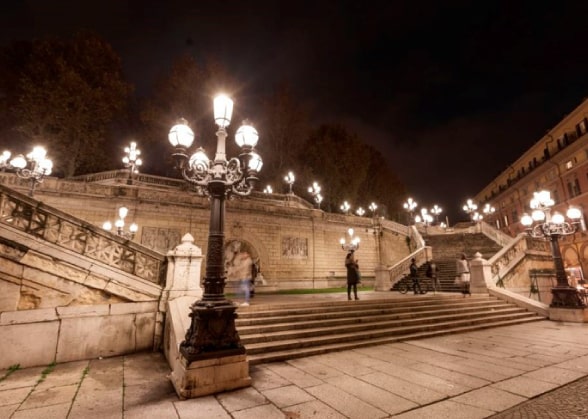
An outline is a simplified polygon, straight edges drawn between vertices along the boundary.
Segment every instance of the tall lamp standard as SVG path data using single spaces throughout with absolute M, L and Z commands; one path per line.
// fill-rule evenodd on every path
M 413 220 L 413 215 L 414 211 L 418 205 L 416 201 L 409 197 L 405 203 L 403 205 L 404 209 L 407 211 L 408 217 L 408 225 L 410 225 L 412 220 Z
M 37 185 L 43 182 L 45 176 L 47 176 L 51 173 L 53 165 L 52 161 L 46 158 L 47 151 L 42 146 L 36 146 L 26 157 L 22 155 L 18 155 L 11 160 L 10 165 L 17 170 L 16 171 L 17 176 L 26 179 L 30 179 L 31 183 L 29 194 L 31 197 L 34 196 L 34 191 Z
M 10 167 L 9 158 L 10 160 L 11 152 L 7 150 L 5 150 L 0 156 L 0 170 L 4 171 L 5 169 Z
M 232 115 L 233 101 L 221 94 L 214 99 L 214 118 L 218 126 L 216 155 L 213 160 L 208 159 L 202 148 L 198 148 L 192 156 L 188 157 L 187 151 L 194 139 L 194 134 L 184 121 L 170 128 L 169 141 L 175 149 L 173 156 L 184 180 L 202 187 L 202 192 L 210 197 L 211 206 L 203 297 L 191 305 L 191 324 L 180 347 L 180 352 L 183 358 L 181 374 L 172 373 L 174 386 L 182 397 L 195 397 L 220 391 L 247 386 L 251 383 L 245 351 L 235 326 L 236 306 L 225 297 L 224 236 L 225 200 L 233 194 L 247 197 L 252 191 L 263 162 L 254 149 L 258 139 L 258 134 L 254 127 L 246 123 L 236 131 L 235 140 L 241 151 L 240 156 L 227 159 L 225 149 L 227 130 Z M 191 368 L 194 364 L 202 366 L 215 364 L 219 371 L 212 372 L 207 368 Z M 225 362 L 209 363 L 215 358 L 224 358 Z M 211 375 L 220 381 L 208 385 Z M 235 371 L 241 371 L 244 375 L 235 377 Z
M 472 200 L 473 199 L 468 199 L 464 205 L 463 210 L 467 213 L 471 220 L 473 220 L 473 216 L 476 212 L 478 207 Z
M 558 241 L 560 237 L 576 233 L 576 227 L 582 216 L 581 211 L 575 207 L 569 207 L 566 214 L 569 221 L 560 213 L 556 212 L 551 213 L 551 208 L 554 204 L 549 191 L 543 190 L 538 192 L 534 192 L 534 197 L 530 200 L 531 215 L 527 214 L 523 214 L 521 218 L 521 222 L 526 229 L 528 235 L 535 238 L 542 238 L 550 241 L 550 246 L 555 268 L 556 280 L 556 286 L 551 289 L 552 295 L 552 301 L 549 307 L 560 308 L 585 308 L 586 306 L 579 294 L 577 289 L 569 285 L 566 274 Z
M 443 211 L 442 208 L 435 204 L 431 210 L 430 211 L 433 216 L 435 220 L 435 223 L 438 223 L 438 217 L 442 212 Z
M 343 236 L 340 240 L 340 244 L 343 250 L 347 251 L 356 250 L 359 248 L 360 238 L 356 236 L 354 238 L 354 232 L 353 228 L 348 228 L 347 232 L 349 236 L 349 241 L 347 241 Z
M 115 222 L 114 224 L 116 228 L 116 234 L 119 236 L 132 241 L 138 230 L 138 225 L 135 223 L 131 223 L 127 232 L 124 231 L 125 219 L 128 214 L 128 207 L 121 206 L 118 211 L 119 218 Z M 112 228 L 112 224 L 109 220 L 103 223 L 103 229 L 110 231 Z
M 341 211 L 347 216 L 351 208 L 350 204 L 346 201 L 344 201 L 342 205 L 340 207 Z
M 129 169 L 129 175 L 126 182 L 128 185 L 132 185 L 132 175 L 139 172 L 138 167 L 142 165 L 142 161 L 139 157 L 141 151 L 135 147 L 137 147 L 136 142 L 131 142 L 129 146 L 125 147 L 124 151 L 127 154 L 123 157 L 122 161 L 125 167 Z
M 285 176 L 284 180 L 289 186 L 289 194 L 291 195 L 293 194 L 293 190 L 292 190 L 294 182 L 295 182 L 295 176 L 292 171 L 289 171 L 287 175 Z
M 487 218 L 491 216 L 495 213 L 496 209 L 488 203 L 486 203 L 483 208 L 482 211 Z
M 361 207 L 358 207 L 356 211 L 356 213 L 359 217 L 363 217 L 363 215 L 364 215 L 366 211 Z
M 315 181 L 308 189 L 308 191 L 312 196 L 317 205 L 317 208 L 320 209 L 320 205 L 323 199 L 323 197 L 321 194 L 321 188 L 319 184 Z

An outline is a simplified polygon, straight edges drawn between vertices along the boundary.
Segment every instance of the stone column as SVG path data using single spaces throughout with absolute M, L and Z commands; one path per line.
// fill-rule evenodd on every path
M 192 235 L 188 233 L 183 236 L 180 244 L 168 252 L 167 257 L 168 262 L 165 286 L 160 299 L 157 316 L 154 347 L 157 351 L 162 343 L 163 326 L 165 321 L 164 317 L 167 310 L 167 305 L 169 301 L 185 296 L 190 297 L 194 301 L 202 297 L 203 291 L 200 282 L 202 261 L 203 259 L 201 248 L 194 245 L 194 239 Z
M 387 268 L 382 265 L 378 265 L 375 269 L 375 278 L 374 291 L 389 291 L 390 287 L 390 274 Z
M 488 293 L 487 279 L 491 278 L 491 267 L 478 251 L 470 262 L 470 291 L 473 293 Z

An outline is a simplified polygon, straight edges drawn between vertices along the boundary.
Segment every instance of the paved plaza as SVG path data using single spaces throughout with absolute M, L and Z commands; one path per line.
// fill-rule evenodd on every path
M 395 418 L 402 419 L 425 418 L 447 419 L 506 418 L 588 418 L 588 325 L 544 321 L 344 351 L 281 362 L 251 366 L 252 387 L 191 400 L 179 400 L 168 378 L 170 371 L 165 358 L 160 353 L 143 353 L 32 368 L 0 371 L 0 418 L 57 418 L 142 418 L 264 419 L 345 418 Z M 252 304 L 263 303 L 264 298 L 256 298 Z

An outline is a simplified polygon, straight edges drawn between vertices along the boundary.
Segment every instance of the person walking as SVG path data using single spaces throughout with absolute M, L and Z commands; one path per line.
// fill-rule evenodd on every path
M 462 253 L 460 258 L 456 262 L 456 272 L 457 274 L 456 281 L 462 288 L 461 292 L 462 292 L 464 299 L 467 294 L 471 296 L 470 287 L 470 273 L 469 264 L 465 253 Z
M 435 294 L 439 289 L 439 292 L 441 288 L 440 283 L 438 277 L 438 267 L 435 262 L 434 260 L 429 260 L 426 272 L 426 276 L 431 279 L 431 280 Z
M 418 268 L 416 264 L 416 259 L 412 257 L 410 267 L 410 276 L 412 280 L 414 294 L 416 295 L 417 293 L 417 287 L 418 289 L 418 294 L 423 294 L 420 284 L 418 276 Z
M 359 300 L 357 293 L 357 285 L 359 281 L 359 269 L 357 260 L 354 254 L 354 250 L 350 250 L 347 254 L 345 260 L 345 264 L 347 271 L 347 290 L 348 300 L 351 300 L 351 290 L 353 289 L 355 300 Z

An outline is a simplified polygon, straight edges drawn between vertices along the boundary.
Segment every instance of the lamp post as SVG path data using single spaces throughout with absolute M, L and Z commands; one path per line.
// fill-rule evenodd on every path
M 189 363 L 208 359 L 240 355 L 245 363 L 245 351 L 235 327 L 236 305 L 225 298 L 224 235 L 225 201 L 232 194 L 243 196 L 249 195 L 253 189 L 263 162 L 254 149 L 258 139 L 258 134 L 254 127 L 246 123 L 236 131 L 235 140 L 242 150 L 238 158 L 234 157 L 227 160 L 225 149 L 227 130 L 232 115 L 233 101 L 226 96 L 221 95 L 214 98 L 214 116 L 218 129 L 216 133 L 217 141 L 216 153 L 214 159 L 208 159 L 202 148 L 198 148 L 192 156 L 188 157 L 187 151 L 194 139 L 194 134 L 184 120 L 170 129 L 169 140 L 175 149 L 173 156 L 184 179 L 190 183 L 200 186 L 204 194 L 209 196 L 211 205 L 203 298 L 191 304 L 191 323 L 184 340 L 180 345 L 180 353 Z M 187 397 L 194 397 L 199 390 L 191 388 L 186 384 Z M 241 387 L 250 384 L 236 385 Z
M 354 232 L 353 228 L 348 228 L 347 232 L 349 236 L 349 241 L 347 241 L 343 236 L 340 240 L 340 244 L 343 250 L 347 251 L 356 250 L 359 248 L 360 238 L 356 236 L 355 238 L 354 236 Z
M 421 216 L 417 215 L 415 218 L 415 222 L 418 223 L 423 223 L 425 228 L 425 234 L 428 234 L 428 225 L 433 221 L 433 217 L 429 214 L 427 209 L 425 208 L 421 208 Z
M 272 185 L 268 185 L 264 188 L 263 193 L 268 194 L 272 194 L 273 192 L 273 188 L 270 186 Z
M 361 207 L 358 207 L 356 211 L 356 214 L 361 217 L 365 214 L 365 210 Z
M 11 152 L 6 150 L 0 155 L 0 170 L 4 171 L 5 169 L 10 167 L 9 158 L 10 160 Z
M 578 293 L 577 289 L 569 285 L 566 274 L 558 241 L 559 237 L 574 234 L 576 230 L 576 226 L 582 216 L 581 211 L 575 207 L 568 208 L 567 213 L 568 220 L 559 212 L 551 212 L 554 202 L 550 195 L 549 191 L 543 190 L 538 192 L 534 192 L 534 197 L 530 200 L 531 215 L 524 213 L 521 218 L 521 222 L 526 229 L 527 234 L 532 237 L 546 239 L 550 241 L 550 246 L 555 268 L 556 278 L 556 286 L 551 289 L 552 297 L 551 307 L 560 308 L 585 308 L 586 306 Z
M 476 211 L 478 207 L 471 199 L 468 199 L 463 207 L 463 210 L 467 213 L 471 220 L 473 220 L 473 216 Z
M 376 203 L 374 202 L 372 202 L 369 206 L 368 208 L 372 214 L 372 217 L 376 217 L 376 211 L 378 207 Z
M 139 172 L 138 167 L 142 165 L 142 160 L 138 157 L 141 153 L 141 151 L 135 147 L 137 146 L 136 142 L 131 142 L 124 150 L 127 155 L 123 157 L 122 161 L 125 167 L 129 169 L 129 175 L 126 183 L 130 186 L 132 183 L 132 175 Z
M 10 162 L 10 166 L 16 169 L 17 176 L 26 179 L 30 179 L 31 183 L 29 194 L 30 196 L 34 196 L 34 191 L 37 185 L 43 182 L 45 176 L 49 175 L 52 170 L 53 164 L 51 160 L 46 158 L 47 151 L 42 146 L 36 146 L 26 157 L 21 154 L 13 158 Z
M 351 208 L 350 204 L 346 201 L 344 201 L 342 205 L 340 207 L 341 211 L 347 216 Z
M 413 220 L 413 215 L 414 211 L 417 206 L 418 205 L 416 201 L 409 197 L 405 203 L 403 205 L 404 209 L 407 211 L 408 217 L 408 223 L 406 223 L 410 225 L 412 220 Z
M 287 175 L 286 175 L 284 179 L 285 181 L 289 186 L 289 194 L 292 195 L 293 193 L 293 189 L 292 191 L 293 185 L 293 184 L 295 181 L 295 175 L 292 173 L 294 172 L 289 171 Z
M 435 220 L 435 223 L 438 223 L 438 217 L 442 212 L 443 211 L 442 208 L 435 204 L 431 210 L 430 211 L 433 216 Z
M 474 212 L 472 216 L 471 215 L 472 220 L 476 223 L 480 223 L 483 220 L 484 216 L 478 212 Z
M 320 205 L 323 199 L 323 198 L 321 194 L 321 188 L 319 184 L 315 181 L 308 189 L 308 192 L 312 195 L 313 199 L 317 205 L 318 209 L 320 209 Z
M 118 211 L 119 218 L 115 221 L 116 233 L 118 235 L 129 240 L 132 240 L 136 234 L 138 230 L 138 225 L 135 223 L 131 223 L 128 231 L 124 232 L 125 219 L 128 214 L 128 208 L 121 206 Z M 112 224 L 110 221 L 106 221 L 103 225 L 103 229 L 110 231 L 112 228 Z

